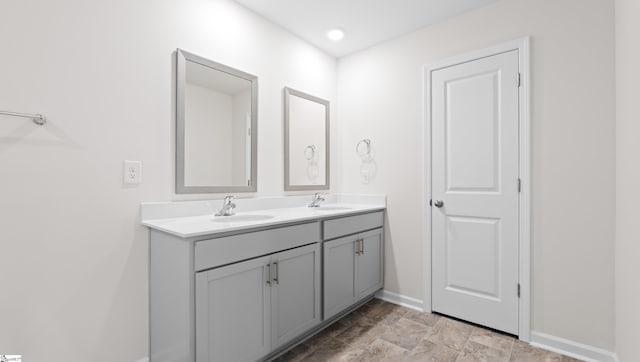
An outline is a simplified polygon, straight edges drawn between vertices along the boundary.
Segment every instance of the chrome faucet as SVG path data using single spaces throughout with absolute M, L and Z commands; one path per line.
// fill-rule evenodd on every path
M 320 202 L 325 201 L 325 200 L 320 193 L 315 193 L 312 198 L 312 201 L 309 205 L 308 203 L 308 207 L 318 207 L 320 206 Z
M 225 197 L 222 208 L 216 213 L 215 212 L 215 216 L 231 216 L 235 214 L 234 208 L 235 210 L 236 205 L 232 202 L 234 198 L 235 197 L 230 195 Z

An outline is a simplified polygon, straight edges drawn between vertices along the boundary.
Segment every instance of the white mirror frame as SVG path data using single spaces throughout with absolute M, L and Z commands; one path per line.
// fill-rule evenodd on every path
M 177 49 L 176 54 L 176 194 L 216 193 L 249 192 L 257 192 L 257 136 L 258 90 L 258 77 L 250 74 L 179 49 Z M 251 83 L 251 170 L 249 184 L 245 186 L 217 185 L 205 186 L 185 186 L 185 102 L 186 80 L 186 61 L 194 62 L 218 71 L 224 72 L 237 77 L 245 79 Z
M 285 86 L 284 91 L 284 179 L 284 191 L 327 190 L 330 188 L 330 108 L 329 101 L 308 94 Z M 323 184 L 303 185 L 295 185 L 290 183 L 290 160 L 289 156 L 290 146 L 290 136 L 291 138 L 290 125 L 291 121 L 290 116 L 290 97 L 291 95 L 306 99 L 310 101 L 324 105 L 325 109 L 325 179 Z

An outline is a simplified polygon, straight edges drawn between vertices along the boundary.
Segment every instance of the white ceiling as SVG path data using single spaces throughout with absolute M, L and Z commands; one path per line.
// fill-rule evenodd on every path
M 237 2 L 295 34 L 333 56 L 341 57 L 384 41 L 441 21 L 445 19 L 488 4 L 497 0 L 234 0 Z M 333 28 L 342 28 L 345 32 L 345 36 L 340 42 L 333 42 L 326 37 L 326 32 Z

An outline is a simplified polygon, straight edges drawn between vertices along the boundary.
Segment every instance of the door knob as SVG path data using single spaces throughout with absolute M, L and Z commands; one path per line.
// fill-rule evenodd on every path
M 440 208 L 444 205 L 444 202 L 441 200 L 435 200 L 433 204 L 435 207 Z

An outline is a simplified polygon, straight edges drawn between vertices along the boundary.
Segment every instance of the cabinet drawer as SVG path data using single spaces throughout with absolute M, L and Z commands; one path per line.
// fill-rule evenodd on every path
M 195 243 L 195 270 L 199 271 L 259 256 L 264 255 L 320 241 L 320 222 L 309 223 L 225 237 L 200 241 Z
M 382 227 L 384 222 L 383 211 L 353 216 L 333 219 L 324 221 L 323 238 L 326 240 L 367 230 Z

